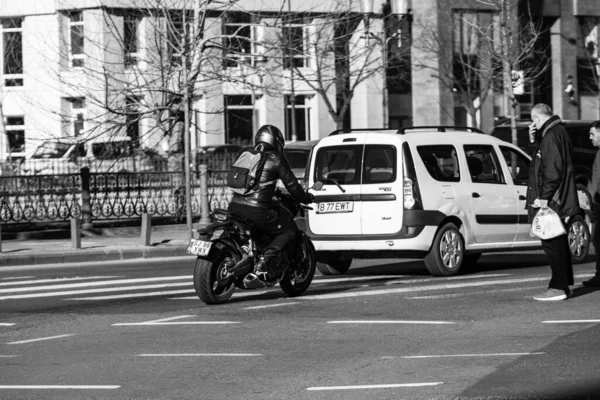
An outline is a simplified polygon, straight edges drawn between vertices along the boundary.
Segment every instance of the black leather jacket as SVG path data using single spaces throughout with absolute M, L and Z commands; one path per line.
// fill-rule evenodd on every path
M 244 204 L 257 207 L 272 208 L 273 200 L 278 178 L 281 181 L 291 195 L 292 195 L 299 201 L 306 204 L 310 202 L 308 195 L 302 188 L 292 171 L 287 160 L 283 154 L 273 151 L 265 151 L 267 157 L 260 179 L 260 184 L 257 191 L 246 196 L 235 193 L 231 201 L 233 203 Z

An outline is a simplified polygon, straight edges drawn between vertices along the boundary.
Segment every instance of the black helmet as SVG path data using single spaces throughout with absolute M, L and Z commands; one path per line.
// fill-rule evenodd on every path
M 254 144 L 257 145 L 261 143 L 267 145 L 267 149 L 271 149 L 279 152 L 283 152 L 285 141 L 282 132 L 276 127 L 272 125 L 264 125 L 259 128 L 255 136 L 254 140 Z

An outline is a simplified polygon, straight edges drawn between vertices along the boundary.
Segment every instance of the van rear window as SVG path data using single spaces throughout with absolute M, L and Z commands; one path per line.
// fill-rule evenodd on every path
M 317 181 L 327 182 L 327 180 L 334 180 L 338 183 L 347 185 L 360 184 L 361 180 L 361 171 L 360 164 L 363 146 L 355 146 L 340 146 L 326 147 L 319 149 L 316 156 L 315 171 L 314 179 Z

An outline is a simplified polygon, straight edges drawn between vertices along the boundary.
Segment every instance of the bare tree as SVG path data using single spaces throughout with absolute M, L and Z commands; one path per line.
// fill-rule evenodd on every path
M 509 104 L 513 130 L 512 135 L 513 143 L 517 143 L 515 122 L 517 101 L 515 89 L 526 83 L 530 84 L 542 76 L 549 65 L 546 49 L 540 47 L 540 38 L 544 32 L 544 28 L 529 9 L 518 10 L 518 0 L 476 0 L 484 7 L 476 11 L 453 9 L 449 3 L 444 9 L 448 11 L 444 20 L 449 22 L 448 30 L 442 32 L 438 29 L 424 29 L 425 35 L 415 42 L 415 46 L 419 47 L 439 61 L 433 62 L 427 58 L 415 61 L 416 67 L 430 69 L 432 77 L 437 78 L 446 88 L 454 93 L 456 102 L 469 114 L 469 124 L 480 128 L 482 123 L 478 115 L 483 105 L 492 93 L 503 93 Z
M 375 37 L 370 37 L 361 27 L 362 15 L 354 11 L 353 1 L 338 1 L 332 2 L 330 12 L 310 15 L 288 11 L 284 18 L 277 21 L 277 26 L 281 28 L 273 41 L 267 44 L 269 51 L 278 55 L 275 59 L 278 66 L 277 71 L 288 71 L 290 77 L 292 94 L 290 98 L 293 107 L 295 99 L 293 93 L 295 89 L 293 85 L 303 85 L 320 96 L 337 128 L 350 128 L 348 113 L 356 89 L 367 81 L 384 72 L 386 67 L 381 56 L 383 51 L 387 51 L 388 43 L 383 43 Z

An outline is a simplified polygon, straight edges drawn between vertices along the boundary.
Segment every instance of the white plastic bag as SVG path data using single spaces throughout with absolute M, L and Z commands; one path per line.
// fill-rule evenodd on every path
M 566 233 L 565 228 L 557 213 L 549 208 L 541 208 L 534 217 L 531 228 L 531 235 L 545 240 L 557 237 Z

